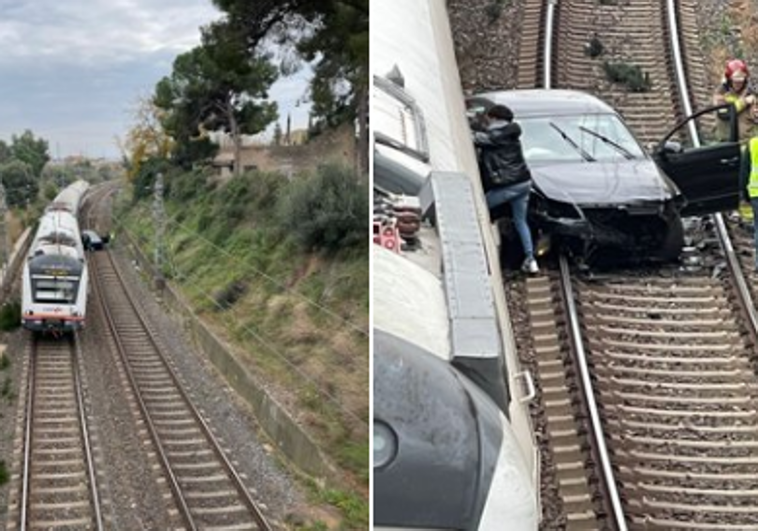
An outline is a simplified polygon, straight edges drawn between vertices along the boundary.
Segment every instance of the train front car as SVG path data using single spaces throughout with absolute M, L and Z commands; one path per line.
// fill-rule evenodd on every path
M 371 47 L 374 90 L 372 94 L 371 117 L 374 140 L 374 242 L 372 257 L 374 354 L 373 467 L 374 529 L 397 530 L 442 529 L 535 531 L 538 527 L 538 457 L 527 405 L 531 395 L 531 380 L 519 363 L 507 313 L 494 236 L 486 209 L 460 85 L 445 4 L 439 0 L 383 0 L 371 3 Z
M 31 331 L 58 333 L 74 331 L 83 328 L 85 320 L 88 278 L 87 268 L 77 218 L 80 203 L 89 186 L 85 181 L 77 181 L 62 191 L 48 207 L 41 219 L 29 252 L 23 272 L 22 303 L 22 325 Z

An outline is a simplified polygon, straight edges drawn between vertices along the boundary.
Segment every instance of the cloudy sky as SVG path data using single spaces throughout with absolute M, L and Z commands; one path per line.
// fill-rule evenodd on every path
M 131 114 L 139 97 L 151 95 L 157 81 L 169 74 L 174 57 L 200 43 L 199 27 L 222 16 L 209 0 L 0 0 L 0 139 L 8 141 L 12 134 L 19 134 L 28 129 L 49 141 L 52 157 L 82 154 L 86 156 L 116 158 L 119 153 L 114 137 L 124 137 L 132 122 Z M 270 93 L 279 105 L 282 125 L 288 113 L 292 113 L 293 129 L 307 124 L 307 105 L 296 105 L 306 90 L 308 71 L 304 69 L 298 75 L 278 81 Z

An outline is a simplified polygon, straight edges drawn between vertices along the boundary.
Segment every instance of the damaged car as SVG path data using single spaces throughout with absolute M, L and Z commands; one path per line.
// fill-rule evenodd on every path
M 698 112 L 677 126 L 649 153 L 642 147 L 618 113 L 610 106 L 594 96 L 578 91 L 537 89 L 492 92 L 469 97 L 466 104 L 471 123 L 492 105 L 501 104 L 511 108 L 523 132 L 521 138 L 524 155 L 532 173 L 533 187 L 529 208 L 529 223 L 538 236 L 538 251 L 548 241 L 584 261 L 593 261 L 597 258 L 636 258 L 669 261 L 678 257 L 684 244 L 683 215 L 699 215 L 735 208 L 738 202 L 737 183 L 740 153 L 734 115 L 730 117 L 729 137 L 718 141 L 707 136 L 714 128 L 717 111 L 725 106 L 715 107 Z M 687 145 L 692 125 L 707 138 L 704 146 Z M 502 234 L 509 253 L 519 245 L 508 245 L 513 236 L 506 228 Z M 508 215 L 506 204 L 502 211 L 493 212 L 493 219 Z

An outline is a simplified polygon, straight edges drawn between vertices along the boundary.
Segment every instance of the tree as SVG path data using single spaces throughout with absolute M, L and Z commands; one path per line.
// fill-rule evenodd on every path
M 134 111 L 134 124 L 127 134 L 125 148 L 129 160 L 127 176 L 131 182 L 139 172 L 141 164 L 147 159 L 151 157 L 168 158 L 173 147 L 173 140 L 164 128 L 161 121 L 166 111 L 157 106 L 152 98 L 139 98 Z
M 40 176 L 43 168 L 50 159 L 48 152 L 48 142 L 41 138 L 35 139 L 33 134 L 30 130 L 26 130 L 21 136 L 12 135 L 11 149 L 12 157 L 29 165 L 33 176 L 36 177 Z
M 324 124 L 331 127 L 351 121 L 357 117 L 359 128 L 359 150 L 362 170 L 368 172 L 368 94 L 369 0 L 214 0 L 215 4 L 228 14 L 228 25 L 245 36 L 249 50 L 254 50 L 266 36 L 278 33 L 281 40 L 288 39 L 295 41 L 298 50 L 306 60 L 313 62 L 315 75 L 311 83 L 312 113 Z M 297 21 L 304 21 L 309 25 L 307 30 L 287 31 L 287 26 L 299 27 Z
M 0 164 L 7 162 L 12 156 L 12 152 L 10 148 L 6 142 L 0 140 Z
M 10 207 L 23 207 L 34 200 L 37 196 L 39 190 L 37 179 L 34 178 L 32 167 L 27 163 L 20 160 L 10 160 L 0 166 L 0 178 L 6 190 L 6 196 L 7 202 Z
M 250 54 L 246 48 L 244 40 L 224 23 L 215 23 L 204 29 L 201 45 L 175 59 L 171 76 L 163 78 L 156 87 L 155 104 L 167 112 L 162 123 L 178 144 L 188 148 L 193 139 L 204 140 L 202 132 L 222 130 L 229 133 L 234 144 L 235 162 L 235 173 L 239 173 L 242 134 L 252 135 L 261 131 L 277 117 L 276 104 L 266 101 L 268 89 L 277 77 L 277 71 L 267 56 L 256 53 Z

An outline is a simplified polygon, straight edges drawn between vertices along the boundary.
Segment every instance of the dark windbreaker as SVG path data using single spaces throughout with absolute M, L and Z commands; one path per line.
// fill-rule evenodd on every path
M 520 140 L 521 128 L 517 123 L 511 122 L 499 127 L 493 127 L 484 132 L 474 132 L 474 144 L 479 150 L 479 164 L 485 191 L 505 186 L 509 186 L 530 180 L 531 175 L 524 159 Z

